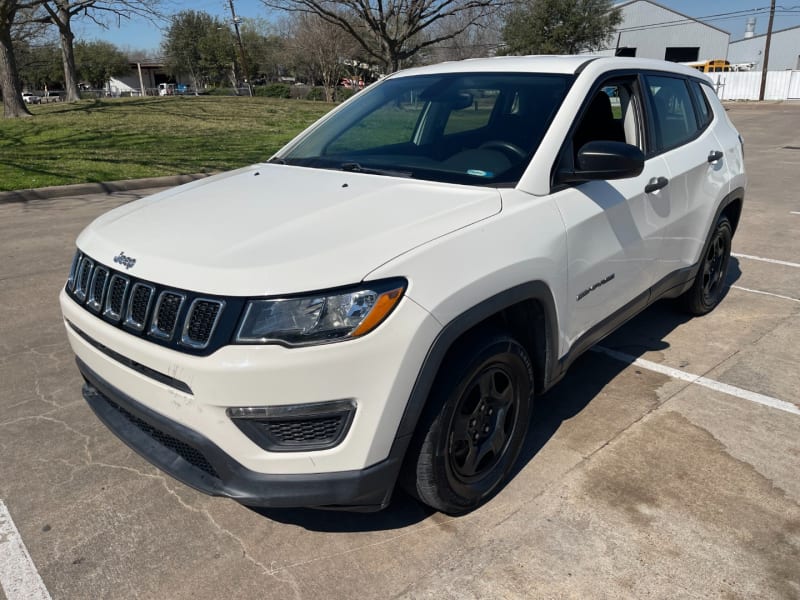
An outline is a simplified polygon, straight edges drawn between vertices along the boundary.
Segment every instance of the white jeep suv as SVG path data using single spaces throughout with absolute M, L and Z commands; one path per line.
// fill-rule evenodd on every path
M 693 315 L 711 311 L 723 295 L 732 239 L 741 213 L 745 183 L 742 142 L 706 78 L 693 69 L 653 60 L 562 56 L 469 60 L 403 71 L 369 87 L 304 131 L 267 162 L 172 189 L 118 208 L 98 218 L 78 237 L 75 260 L 60 299 L 67 332 L 85 382 L 83 396 L 115 434 L 152 463 L 192 487 L 249 505 L 335 507 L 367 510 L 386 507 L 398 481 L 420 500 L 451 515 L 470 511 L 499 490 L 514 465 L 528 429 L 533 398 L 555 385 L 578 355 L 658 298 L 678 298 Z

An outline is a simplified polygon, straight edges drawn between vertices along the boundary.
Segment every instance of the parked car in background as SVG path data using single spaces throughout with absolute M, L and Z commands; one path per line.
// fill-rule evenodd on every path
M 40 98 L 41 103 L 47 103 L 58 102 L 62 101 L 63 96 L 62 95 L 66 92 L 56 91 L 51 90 L 45 92 L 45 95 Z
M 710 312 L 724 296 L 732 238 L 739 223 L 746 181 L 741 140 L 704 73 L 674 63 L 634 58 L 559 56 L 465 60 L 398 72 L 365 89 L 303 132 L 268 161 L 185 185 L 120 207 L 98 218 L 81 233 L 67 283 L 59 296 L 67 333 L 85 383 L 84 398 L 113 432 L 155 465 L 196 489 L 251 505 L 378 509 L 388 505 L 397 481 L 419 500 L 445 513 L 462 514 L 489 500 L 512 473 L 529 428 L 534 399 L 554 386 L 583 352 L 659 298 L 673 298 L 693 316 Z
M 33 94 L 29 92 L 23 92 L 22 95 L 23 101 L 28 104 L 37 104 L 41 103 L 41 97 L 37 95 Z

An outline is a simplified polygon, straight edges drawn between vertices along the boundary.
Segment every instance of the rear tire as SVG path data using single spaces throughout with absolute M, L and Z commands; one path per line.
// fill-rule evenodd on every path
M 724 295 L 725 285 L 731 250 L 732 228 L 727 216 L 722 215 L 718 221 L 712 233 L 707 247 L 701 261 L 700 267 L 692 287 L 683 294 L 679 299 L 684 309 L 692 315 L 700 316 L 708 313 L 716 307 Z
M 402 480 L 406 490 L 422 502 L 446 514 L 463 514 L 480 506 L 498 491 L 516 462 L 528 429 L 534 385 L 532 364 L 525 349 L 508 334 L 492 330 L 466 340 L 458 351 L 442 365 L 408 452 Z

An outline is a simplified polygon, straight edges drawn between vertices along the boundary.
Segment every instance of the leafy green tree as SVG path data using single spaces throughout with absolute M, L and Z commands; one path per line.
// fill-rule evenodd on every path
M 274 81 L 285 74 L 288 68 L 289 58 L 286 40 L 278 33 L 270 22 L 262 19 L 244 19 L 241 26 L 241 36 L 253 80 L 261 80 Z
M 51 89 L 58 89 L 63 87 L 63 71 L 61 67 L 61 57 L 58 45 L 54 43 L 46 44 L 30 44 L 22 41 L 14 43 L 14 48 L 20 79 L 24 86 L 30 89 L 40 90 L 46 86 Z
M 99 41 L 75 43 L 74 48 L 76 71 L 79 79 L 90 83 L 93 88 L 98 89 L 103 88 L 111 77 L 122 75 L 130 71 L 130 65 L 127 56 L 111 43 Z
M 622 19 L 621 11 L 613 7 L 612 0 L 522 0 L 509 12 L 503 31 L 503 36 L 506 46 L 503 53 L 516 55 L 537 54 L 575 54 L 586 51 L 597 50 L 603 46 Z
M 162 46 L 168 67 L 173 75 L 184 74 L 189 75 L 196 90 L 208 82 L 221 83 L 232 71 L 236 62 L 234 39 L 227 23 L 203 11 L 186 10 L 174 15 Z

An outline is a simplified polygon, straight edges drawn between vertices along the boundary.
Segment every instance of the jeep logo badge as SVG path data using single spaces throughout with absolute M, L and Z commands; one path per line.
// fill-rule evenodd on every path
M 128 270 L 134 266 L 136 262 L 136 259 L 125 255 L 121 250 L 120 254 L 114 257 L 113 261 L 123 266 Z

